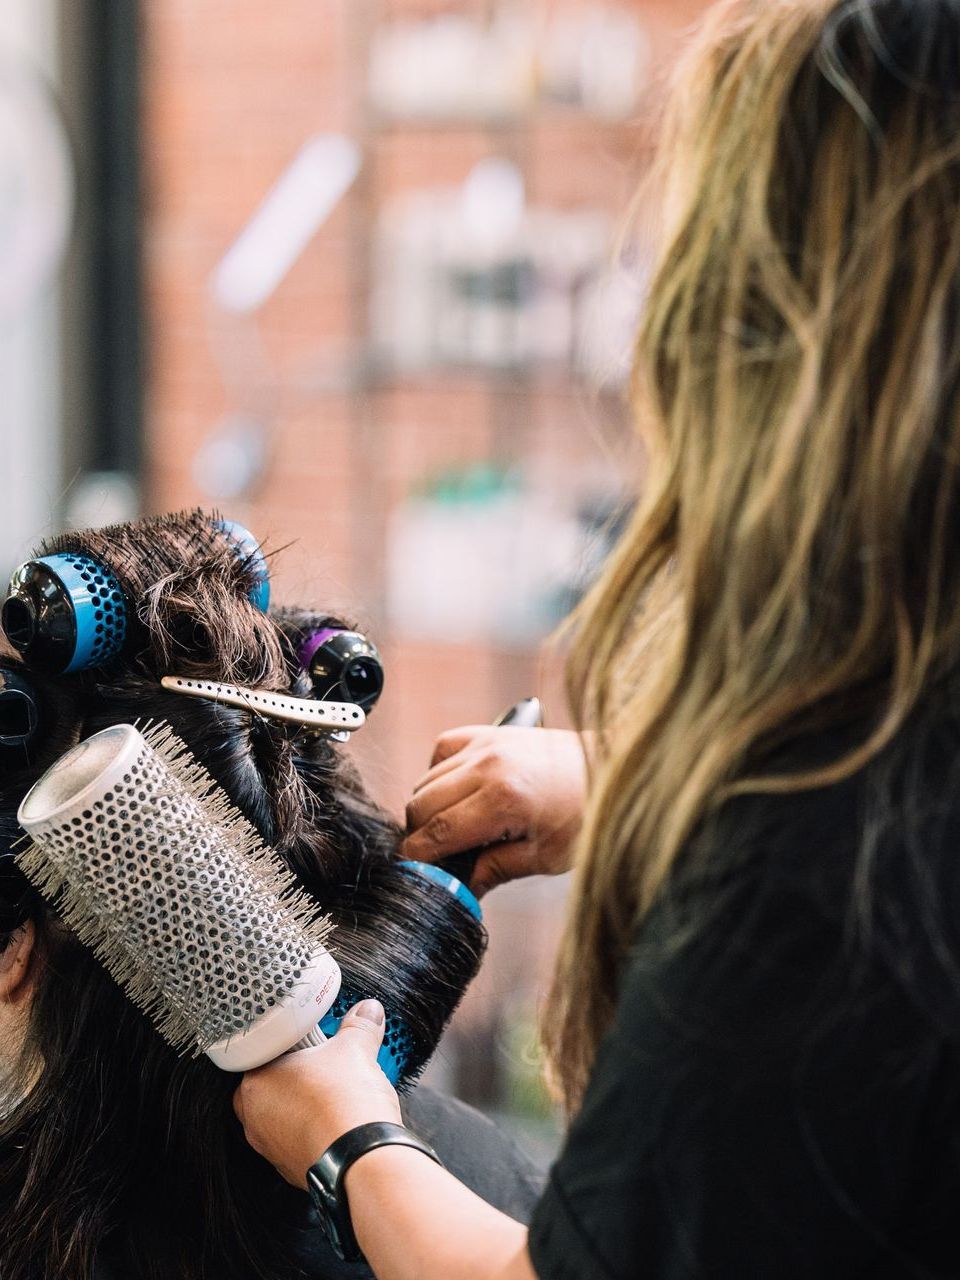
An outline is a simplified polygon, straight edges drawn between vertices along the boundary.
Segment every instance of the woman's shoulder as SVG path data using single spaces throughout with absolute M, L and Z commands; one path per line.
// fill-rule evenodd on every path
M 637 957 L 655 952 L 668 936 L 677 955 L 690 943 L 689 956 L 708 956 L 717 975 L 739 955 L 764 956 L 771 965 L 782 952 L 812 972 L 821 968 L 849 986 L 851 1001 L 862 997 L 864 983 L 893 983 L 921 1015 L 947 1038 L 960 1038 L 960 712 L 956 698 L 928 699 L 886 747 L 864 765 L 834 783 L 775 794 L 744 794 L 727 804 L 703 827 L 651 927 L 640 930 Z M 821 744 L 821 760 L 840 757 L 830 746 L 847 749 L 853 738 Z

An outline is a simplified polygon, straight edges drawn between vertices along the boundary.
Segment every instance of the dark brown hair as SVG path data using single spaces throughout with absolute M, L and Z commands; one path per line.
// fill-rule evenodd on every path
M 335 921 L 331 946 L 344 972 L 344 985 L 359 997 L 376 994 L 412 1037 L 410 1077 L 422 1068 L 481 957 L 484 932 L 458 903 L 398 865 L 399 830 L 368 798 L 355 774 L 331 742 L 240 711 L 162 691 L 158 677 L 172 671 L 308 696 L 310 689 L 288 637 L 306 622 L 336 624 L 337 619 L 292 611 L 267 617 L 250 603 L 251 571 L 203 513 L 195 512 L 58 539 L 43 550 L 82 550 L 110 565 L 137 612 L 124 654 L 108 668 L 55 678 L 31 674 L 48 730 L 28 759 L 8 761 L 0 780 L 0 947 L 16 924 L 32 918 L 38 930 L 38 979 L 24 1052 L 7 1085 L 8 1103 L 0 1125 L 0 1273 L 4 1280 L 88 1280 L 97 1254 L 107 1251 L 126 1280 L 238 1280 L 301 1276 L 297 1260 L 306 1202 L 247 1147 L 230 1108 L 236 1077 L 221 1072 L 206 1059 L 179 1058 L 45 904 L 19 878 L 2 852 L 16 838 L 15 810 L 32 781 L 70 744 L 112 724 L 146 719 L 167 722 L 295 873 L 307 892 Z

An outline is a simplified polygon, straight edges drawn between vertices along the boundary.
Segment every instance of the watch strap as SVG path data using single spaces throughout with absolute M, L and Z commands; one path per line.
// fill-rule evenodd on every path
M 328 1239 L 335 1253 L 345 1261 L 360 1261 L 363 1256 L 356 1241 L 343 1182 L 347 1171 L 360 1157 L 375 1149 L 390 1145 L 406 1146 L 420 1151 L 442 1167 L 442 1162 L 432 1147 L 403 1125 L 390 1122 L 371 1122 L 351 1129 L 336 1140 L 307 1172 L 307 1183 Z

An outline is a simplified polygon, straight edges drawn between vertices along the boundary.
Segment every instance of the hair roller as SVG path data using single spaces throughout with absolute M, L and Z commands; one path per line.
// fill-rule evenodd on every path
M 271 615 L 287 638 L 293 663 L 310 681 L 313 697 L 319 700 L 339 702 L 352 702 L 368 712 L 380 697 L 384 683 L 384 665 L 376 646 L 366 637 L 332 616 L 297 610 L 280 609 Z
M 8 666 L 0 666 L 0 751 L 11 750 L 26 751 L 34 744 L 41 730 L 43 717 L 36 690 L 23 673 Z
M 174 517 L 154 518 L 101 530 L 64 535 L 43 547 L 44 553 L 22 564 L 13 574 L 0 616 L 6 637 L 28 666 L 50 675 L 71 674 L 107 664 L 123 652 L 136 628 L 136 614 L 143 590 L 153 582 L 177 572 L 194 557 L 200 563 L 210 556 L 222 555 L 225 542 L 243 573 L 249 600 L 261 612 L 269 606 L 270 586 L 267 564 L 259 543 L 243 525 L 199 512 Z
M 72 673 L 106 663 L 122 650 L 128 630 L 129 604 L 111 567 L 85 553 L 65 553 L 48 555 L 24 563 L 14 571 L 0 617 L 7 639 L 28 665 L 50 674 Z
M 268 566 L 260 544 L 253 534 L 238 522 L 218 518 L 212 522 L 235 546 L 241 559 L 249 569 L 255 581 L 249 593 L 249 599 L 260 611 L 266 613 L 270 602 L 270 582 Z
M 327 627 L 307 634 L 299 645 L 298 654 L 301 665 L 310 678 L 316 698 L 323 700 L 354 702 L 366 711 L 378 701 L 384 685 L 384 668 L 378 650 L 366 637 L 356 632 Z

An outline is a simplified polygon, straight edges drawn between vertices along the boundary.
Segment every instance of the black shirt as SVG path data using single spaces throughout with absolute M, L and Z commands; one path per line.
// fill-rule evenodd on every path
M 960 1277 L 960 732 L 944 721 L 914 725 L 879 762 L 849 783 L 793 797 L 740 799 L 703 831 L 677 884 L 643 925 L 622 982 L 615 1022 L 601 1047 L 587 1094 L 532 1221 L 529 1250 L 540 1280 L 692 1280 L 818 1280 Z

